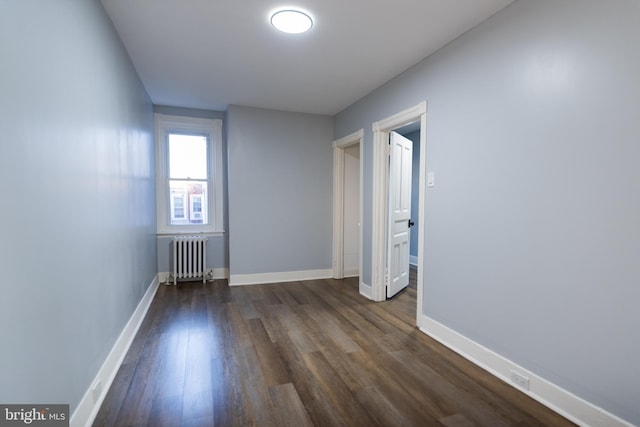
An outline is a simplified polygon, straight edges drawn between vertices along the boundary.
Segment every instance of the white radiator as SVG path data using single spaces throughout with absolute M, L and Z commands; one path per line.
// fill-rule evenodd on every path
M 202 277 L 203 283 L 206 282 L 206 244 L 207 238 L 199 236 L 178 236 L 173 238 L 173 282 L 175 286 L 178 279 L 189 279 Z

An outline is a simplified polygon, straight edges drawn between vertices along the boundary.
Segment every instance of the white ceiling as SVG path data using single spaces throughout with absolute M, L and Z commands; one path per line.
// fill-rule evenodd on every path
M 278 32 L 271 27 L 268 19 L 270 11 L 284 4 L 276 0 L 101 0 L 123 42 L 154 104 L 217 110 L 225 110 L 230 104 L 309 113 L 335 114 L 508 5 L 514 0 L 301 0 L 294 4 L 312 13 L 315 21 L 313 29 L 304 35 L 291 35 Z

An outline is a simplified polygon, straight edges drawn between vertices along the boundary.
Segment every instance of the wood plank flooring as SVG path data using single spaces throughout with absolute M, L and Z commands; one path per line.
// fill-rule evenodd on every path
M 414 284 L 390 301 L 376 304 L 359 295 L 357 279 L 321 280 L 257 286 L 229 287 L 226 281 L 181 283 L 177 287 L 161 285 L 141 327 L 94 422 L 94 426 L 417 426 L 465 427 L 470 426 L 569 426 L 573 424 L 455 354 L 415 328 L 416 291 Z

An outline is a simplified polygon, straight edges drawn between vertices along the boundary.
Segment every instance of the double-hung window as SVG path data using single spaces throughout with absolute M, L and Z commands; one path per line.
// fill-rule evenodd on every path
M 222 149 L 221 120 L 193 118 L 155 114 L 156 145 L 156 177 L 158 234 L 203 233 L 217 233 L 223 231 L 222 180 Z

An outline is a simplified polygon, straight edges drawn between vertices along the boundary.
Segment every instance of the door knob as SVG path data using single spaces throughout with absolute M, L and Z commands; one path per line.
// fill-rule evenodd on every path
M 410 219 L 408 221 L 408 226 L 409 228 L 413 226 L 414 225 L 416 224 Z

